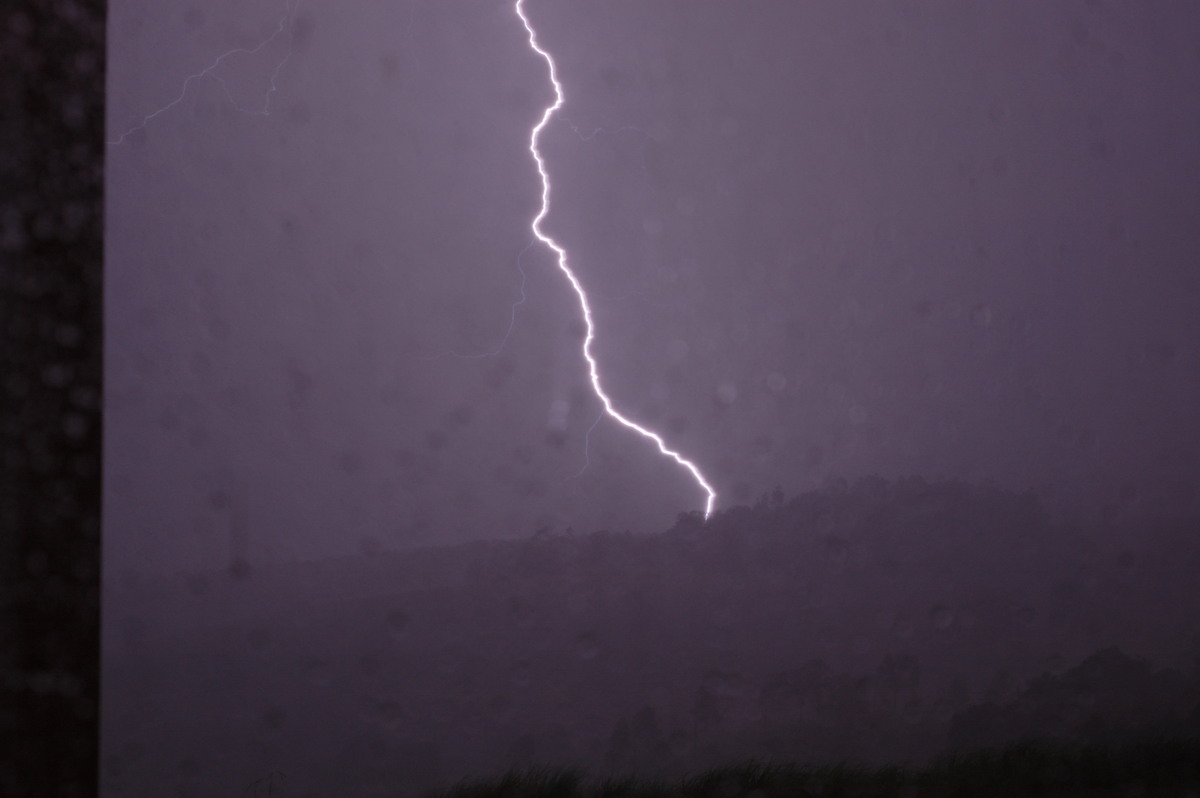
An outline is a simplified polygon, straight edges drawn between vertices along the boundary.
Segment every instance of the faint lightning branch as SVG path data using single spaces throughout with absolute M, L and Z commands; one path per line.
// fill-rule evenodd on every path
M 602 388 L 597 362 L 591 352 L 594 330 L 590 305 L 584 288 L 568 264 L 567 251 L 551 237 L 542 232 L 541 225 L 550 210 L 550 180 L 544 159 L 538 147 L 538 139 L 552 117 L 564 105 L 564 93 L 557 76 L 556 64 L 548 52 L 538 45 L 536 34 L 523 9 L 524 0 L 516 0 L 514 9 L 528 33 L 530 47 L 546 61 L 555 94 L 555 103 L 545 108 L 540 121 L 531 129 L 529 150 L 535 162 L 542 182 L 541 207 L 531 223 L 531 229 L 538 240 L 555 253 L 558 267 L 567 278 L 578 297 L 586 327 L 586 333 L 582 348 L 582 353 L 588 365 L 592 387 L 604 406 L 605 412 L 626 427 L 653 441 L 661 453 L 689 471 L 707 495 L 705 517 L 710 517 L 717 495 L 696 465 L 668 447 L 661 436 L 627 418 L 616 410 L 611 399 Z
M 645 139 L 649 138 L 647 133 L 639 127 L 628 125 L 613 129 L 602 127 L 596 127 L 590 133 L 586 134 L 570 120 L 564 117 L 559 117 L 581 141 L 587 143 L 592 141 L 598 134 L 614 135 L 628 131 L 637 133 L 644 139 L 641 151 L 641 167 L 643 172 L 647 172 Z
M 147 115 L 136 125 L 128 129 L 119 138 L 106 142 L 111 145 L 121 145 L 131 135 L 145 128 L 151 121 L 170 110 L 184 100 L 192 83 L 206 77 L 211 78 L 219 83 L 231 105 L 242 113 L 263 116 L 269 116 L 272 95 L 277 91 L 276 81 L 281 71 L 291 57 L 293 51 L 290 46 L 271 74 L 269 87 L 266 92 L 262 109 L 248 109 L 241 106 L 234 100 L 227 83 L 214 72 L 227 59 L 237 54 L 255 55 L 285 33 L 299 3 L 294 6 L 289 2 L 274 32 L 268 37 L 252 48 L 235 48 L 221 54 L 205 68 L 186 77 L 177 96 L 168 103 Z
M 527 297 L 526 292 L 527 275 L 522 264 L 522 260 L 526 252 L 532 247 L 534 240 L 531 239 L 519 253 L 517 257 L 517 268 L 521 275 L 520 290 L 520 297 L 511 305 L 509 325 L 500 343 L 492 350 L 484 352 L 471 354 L 462 354 L 451 351 L 447 351 L 421 358 L 427 361 L 436 360 L 446 357 L 453 357 L 461 359 L 481 359 L 497 356 L 503 351 L 515 327 L 516 318 L 519 307 L 525 303 Z
M 640 133 L 643 137 L 647 135 L 642 129 L 631 125 L 626 125 L 612 130 L 602 127 L 597 127 L 593 129 L 591 133 L 585 135 L 573 122 L 564 117 L 560 116 L 561 121 L 568 125 L 578 138 L 585 142 L 591 141 L 596 136 L 601 133 L 614 134 L 629 131 Z
M 409 55 L 411 63 L 415 66 L 420 66 L 419 60 L 416 55 L 415 49 L 412 45 L 412 34 L 416 12 L 416 0 L 412 0 L 410 3 L 408 23 L 405 30 L 405 34 L 406 50 Z
M 585 434 L 583 453 L 584 457 L 584 463 L 578 472 L 563 480 L 564 482 L 578 478 L 584 474 L 590 465 L 589 449 L 590 441 L 590 434 L 595 428 L 606 413 L 606 410 L 602 409 L 588 429 Z

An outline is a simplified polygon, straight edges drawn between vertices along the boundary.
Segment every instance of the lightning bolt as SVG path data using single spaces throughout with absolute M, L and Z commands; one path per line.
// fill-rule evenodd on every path
M 696 465 L 668 447 L 660 435 L 638 424 L 620 413 L 602 387 L 598 364 L 591 351 L 595 331 L 588 297 L 580 281 L 569 266 L 567 250 L 541 230 L 541 226 L 550 209 L 550 180 L 544 159 L 538 147 L 539 137 L 551 119 L 564 105 L 564 92 L 558 79 L 556 65 L 550 54 L 538 45 L 536 33 L 523 9 L 524 0 L 516 0 L 514 9 L 528 33 L 530 48 L 545 60 L 555 95 L 554 103 L 546 107 L 539 122 L 531 129 L 529 150 L 536 164 L 542 183 L 541 206 L 530 226 L 533 233 L 540 242 L 555 253 L 557 265 L 569 282 L 578 297 L 587 332 L 582 347 L 582 354 L 587 363 L 593 390 L 602 403 L 606 413 L 621 424 L 654 442 L 661 454 L 671 459 L 689 472 L 706 494 L 705 519 L 711 515 L 717 494 Z
M 129 136 L 147 127 L 149 123 L 183 101 L 192 83 L 206 77 L 211 78 L 219 83 L 231 105 L 240 112 L 250 115 L 269 116 L 272 95 L 277 91 L 276 81 L 281 71 L 292 55 L 291 46 L 272 72 L 262 109 L 248 109 L 241 106 L 235 101 L 225 81 L 214 72 L 225 60 L 237 54 L 255 55 L 287 31 L 288 22 L 294 15 L 296 8 L 288 2 L 286 13 L 281 17 L 275 30 L 271 35 L 252 48 L 235 48 L 221 54 L 208 66 L 186 77 L 183 82 L 179 94 L 174 99 L 146 116 L 136 125 L 128 129 L 118 139 L 108 140 L 107 144 L 115 146 L 123 144 Z

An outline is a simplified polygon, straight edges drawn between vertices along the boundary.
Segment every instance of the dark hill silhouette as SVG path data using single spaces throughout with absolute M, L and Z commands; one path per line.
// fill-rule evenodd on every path
M 871 478 L 787 499 L 779 492 L 704 519 L 685 513 L 670 530 L 652 535 L 602 532 L 474 543 L 320 562 L 254 567 L 239 574 L 194 574 L 108 586 L 104 666 L 108 733 L 121 762 L 105 774 L 114 795 L 168 792 L 184 778 L 167 765 L 203 752 L 209 764 L 185 777 L 213 788 L 277 769 L 317 792 L 368 793 L 372 785 L 415 788 L 532 763 L 654 774 L 682 772 L 752 757 L 807 761 L 922 761 L 966 740 L 994 744 L 1041 726 L 1066 736 L 1185 722 L 1196 695 L 1190 666 L 1200 607 L 1193 576 L 1199 550 L 1193 521 L 1168 519 L 1135 527 L 1084 529 L 1051 523 L 1033 496 L 963 483 Z M 1112 645 L 1131 655 L 1103 651 L 1072 670 L 1063 670 Z M 1176 671 L 1152 671 L 1146 657 Z M 1175 716 L 1158 712 L 1176 700 Z
M 1115 646 L 1098 651 L 1061 674 L 1046 673 L 1032 680 L 1016 698 L 1003 703 L 985 702 L 955 714 L 950 726 L 950 738 L 953 750 L 968 751 L 999 747 L 1017 740 L 1034 740 L 1060 744 L 1119 745 L 1132 741 L 1157 738 L 1200 740 L 1200 674 L 1185 674 L 1172 669 L 1155 669 L 1149 661 L 1130 657 Z

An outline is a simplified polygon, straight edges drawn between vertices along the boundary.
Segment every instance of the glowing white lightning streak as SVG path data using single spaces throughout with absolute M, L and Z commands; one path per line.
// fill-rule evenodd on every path
M 597 363 L 590 350 L 595 333 L 589 302 L 581 283 L 568 265 L 566 250 L 552 238 L 541 231 L 541 223 L 549 212 L 550 181 L 544 160 L 537 146 L 539 136 L 551 118 L 564 104 L 563 89 L 557 78 L 556 65 L 550 54 L 538 45 L 535 32 L 523 10 L 524 0 L 517 0 L 514 7 L 529 36 L 530 47 L 546 61 L 555 94 L 555 102 L 546 108 L 539 123 L 531 130 L 529 149 L 536 163 L 542 184 L 542 201 L 540 210 L 530 224 L 535 236 L 556 254 L 557 264 L 572 286 L 579 299 L 586 326 L 586 333 L 582 349 L 583 355 L 588 364 L 592 387 L 604 406 L 605 412 L 620 423 L 654 442 L 661 453 L 689 471 L 706 493 L 705 518 L 710 517 L 717 495 L 696 465 L 669 448 L 658 434 L 639 425 L 618 412 L 609 397 L 602 389 Z

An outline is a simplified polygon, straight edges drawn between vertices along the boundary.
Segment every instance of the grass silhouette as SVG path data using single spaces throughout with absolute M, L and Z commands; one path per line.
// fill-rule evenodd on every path
M 539 768 L 510 772 L 497 779 L 464 781 L 447 790 L 428 793 L 427 798 L 791 798 L 1027 798 L 1182 798 L 1200 796 L 1200 742 L 1193 740 L 1150 740 L 1118 746 L 1065 746 L 1034 742 L 1017 743 L 1001 749 L 944 757 L 921 769 L 896 766 L 873 768 L 844 764 L 818 767 L 753 761 L 730 767 L 718 768 L 671 783 L 635 777 L 590 779 L 580 770 Z

